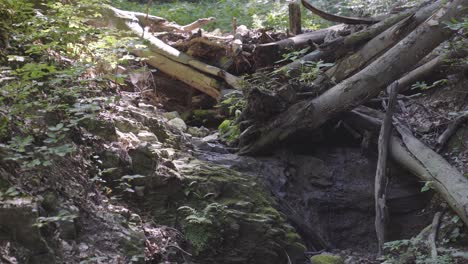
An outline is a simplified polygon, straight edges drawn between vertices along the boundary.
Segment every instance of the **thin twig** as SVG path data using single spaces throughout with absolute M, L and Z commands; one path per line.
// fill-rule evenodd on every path
M 179 250 L 185 254 L 189 256 L 191 256 L 193 255 L 189 253 L 178 246 L 176 245 L 168 245 L 168 247 L 173 247 Z

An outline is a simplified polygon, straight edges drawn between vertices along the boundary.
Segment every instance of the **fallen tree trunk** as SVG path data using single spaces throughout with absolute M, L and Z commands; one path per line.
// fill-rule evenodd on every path
M 374 59 L 393 46 L 413 31 L 418 26 L 427 19 L 441 6 L 444 1 L 443 0 L 439 0 L 431 4 L 421 8 L 415 13 L 412 15 L 407 16 L 396 24 L 378 35 L 368 42 L 358 51 L 338 62 L 324 74 L 325 79 L 329 79 L 336 83 L 340 82 L 354 73 L 360 70 L 367 65 Z
M 432 182 L 435 188 L 448 203 L 451 207 L 460 217 L 468 227 L 468 196 L 465 191 L 468 190 L 468 179 L 463 176 L 464 175 L 448 163 L 445 159 L 429 148 L 417 139 L 405 128 L 401 126 L 396 126 L 402 137 L 401 142 L 397 137 L 391 139 L 393 140 L 391 151 L 394 158 L 412 172 L 420 176 L 423 180 Z M 413 159 L 407 159 L 410 155 L 414 157 Z
M 322 29 L 307 33 L 298 35 L 290 38 L 274 42 L 264 44 L 256 45 L 254 53 L 256 68 L 272 64 L 280 59 L 282 54 L 288 51 L 303 49 L 307 47 L 311 47 L 311 50 L 315 49 L 317 44 L 318 45 L 324 42 L 325 37 L 333 32 L 338 32 L 344 30 L 344 25 L 338 25 L 323 29 Z
M 226 84 L 236 89 L 240 89 L 240 78 L 237 77 L 221 69 L 202 62 L 166 44 L 141 27 L 137 14 L 142 20 L 142 14 L 120 10 L 109 6 L 103 8 L 103 16 L 99 19 L 98 23 L 109 25 L 121 30 L 127 30 L 144 39 L 148 42 L 148 49 L 141 49 L 133 48 L 132 51 L 136 56 L 145 56 L 149 58 L 148 63 L 165 73 L 186 83 L 218 100 L 222 84 L 219 80 L 224 80 Z
M 454 32 L 444 24 L 455 17 L 461 17 L 467 13 L 468 0 L 456 0 L 448 3 L 405 38 L 368 66 L 361 71 L 330 89 L 318 97 L 310 101 L 304 101 L 294 104 L 276 118 L 260 128 L 254 125 L 245 130 L 240 136 L 241 154 L 257 153 L 269 147 L 274 143 L 284 139 L 301 129 L 315 129 L 337 114 L 355 107 L 365 102 L 376 95 L 393 81 L 397 79 L 442 42 L 449 38 Z
M 420 179 L 427 182 L 432 182 L 435 189 L 448 203 L 451 208 L 458 214 L 464 223 L 468 226 L 468 196 L 465 191 L 468 190 L 468 179 L 464 177 L 462 173 L 452 166 L 441 156 L 414 137 L 408 130 L 400 125 L 396 125 L 401 135 L 402 139 L 392 134 L 390 141 L 390 154 L 393 160 L 401 165 Z M 353 128 L 362 131 L 366 129 L 377 131 L 382 123 L 381 118 L 383 114 L 379 112 L 375 113 L 369 112 L 364 107 L 360 107 L 344 115 L 344 119 L 350 124 L 353 124 Z
M 445 66 L 449 65 L 451 62 L 450 60 L 467 56 L 468 54 L 468 50 L 454 50 L 448 53 L 440 55 L 420 66 L 416 68 L 401 78 L 400 78 L 399 82 L 401 85 L 401 92 L 408 90 L 412 85 L 418 81 L 423 80 L 434 74 L 438 70 Z
M 299 59 L 287 65 L 283 66 L 280 70 L 280 72 L 288 72 L 288 76 L 296 77 L 300 74 L 299 70 L 303 64 L 303 62 L 312 61 L 317 61 L 322 60 L 326 62 L 331 62 L 336 60 L 347 54 L 347 53 L 356 49 L 397 23 L 406 18 L 413 15 L 417 10 L 417 8 L 412 8 L 383 20 L 378 23 L 371 26 L 366 29 L 344 37 L 341 37 L 331 42 L 322 44 L 318 51 L 310 53 Z

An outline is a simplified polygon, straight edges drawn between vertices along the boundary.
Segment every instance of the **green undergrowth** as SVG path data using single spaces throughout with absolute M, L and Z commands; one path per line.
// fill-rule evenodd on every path
M 34 6 L 28 1 L 2 0 L 0 4 L 0 31 L 1 35 L 0 48 L 0 135 L 0 147 L 6 154 L 4 160 L 17 162 L 24 169 L 31 169 L 37 167 L 46 167 L 52 165 L 54 158 L 69 155 L 76 150 L 72 140 L 81 122 L 94 118 L 97 112 L 114 98 L 105 96 L 111 93 L 124 78 L 114 73 L 117 65 L 127 63 L 128 59 L 121 59 L 127 53 L 124 47 L 134 40 L 107 29 L 101 30 L 88 25 L 88 21 L 99 17 L 98 11 L 103 1 L 81 0 L 73 5 L 52 1 Z
M 258 0 L 242 0 L 238 1 L 226 0 L 202 0 L 200 1 L 181 1 L 167 2 L 153 1 L 149 8 L 150 14 L 162 17 L 182 25 L 186 25 L 200 18 L 209 17 L 215 17 L 217 20 L 213 23 L 208 24 L 205 29 L 211 31 L 218 28 L 225 32 L 231 32 L 233 27 L 233 18 L 237 18 L 237 25 L 245 25 L 249 28 L 272 28 L 285 31 L 288 26 L 288 4 L 284 1 Z M 303 7 L 302 12 L 302 23 L 304 28 L 309 29 L 317 29 L 329 25 L 329 23 L 309 13 Z M 112 0 L 112 4 L 117 7 L 126 10 L 137 11 L 146 13 L 147 5 L 123 0 Z

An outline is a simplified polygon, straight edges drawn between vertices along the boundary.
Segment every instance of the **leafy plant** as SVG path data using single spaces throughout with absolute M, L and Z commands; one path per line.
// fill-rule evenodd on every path
M 186 223 L 184 229 L 186 238 L 188 239 L 194 248 L 196 255 L 203 251 L 207 249 L 208 243 L 209 241 L 213 241 L 216 237 L 217 231 L 221 223 L 221 219 L 225 216 L 226 212 L 226 206 L 222 205 L 218 203 L 212 203 L 207 205 L 204 209 L 200 210 L 195 209 L 189 206 L 183 206 L 177 209 L 182 212 L 186 215 L 184 219 Z
M 417 82 L 411 86 L 411 89 L 417 89 L 426 90 L 439 86 L 447 84 L 448 80 L 446 79 L 443 79 L 436 81 L 431 85 L 429 85 L 424 82 Z
M 63 221 L 71 222 L 79 216 L 72 214 L 69 212 L 65 210 L 61 210 L 56 216 L 48 217 L 38 217 L 36 223 L 33 225 L 40 228 L 47 225 L 51 223 Z
M 12 198 L 16 197 L 20 195 L 20 193 L 15 187 L 11 187 L 4 191 L 5 192 L 0 191 L 0 200 L 3 200 L 7 198 Z
M 0 48 L 0 62 L 7 63 L 8 67 L 0 68 L 0 77 L 3 81 L 0 93 L 0 145 L 7 154 L 5 159 L 18 162 L 25 170 L 39 166 L 48 167 L 55 158 L 63 157 L 75 151 L 75 146 L 70 140 L 70 134 L 77 129 L 82 120 L 94 117 L 105 103 L 99 97 L 105 89 L 109 89 L 116 83 L 122 82 L 122 76 L 113 74 L 118 64 L 124 64 L 133 59 L 128 53 L 124 46 L 139 44 L 134 39 L 123 36 L 116 32 L 105 31 L 89 26 L 87 22 L 97 16 L 103 1 L 89 0 L 80 0 L 70 4 L 58 1 L 47 2 L 45 9 L 39 12 L 35 11 L 29 1 L 23 0 L 17 1 L 5 0 L 0 2 L 0 35 L 8 31 L 7 49 Z

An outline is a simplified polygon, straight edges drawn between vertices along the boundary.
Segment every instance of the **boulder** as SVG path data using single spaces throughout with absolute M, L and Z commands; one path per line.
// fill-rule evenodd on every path
M 187 130 L 187 126 L 184 121 L 180 118 L 173 118 L 175 119 L 171 119 L 168 123 L 170 125 L 177 128 L 178 129 L 183 132 Z

